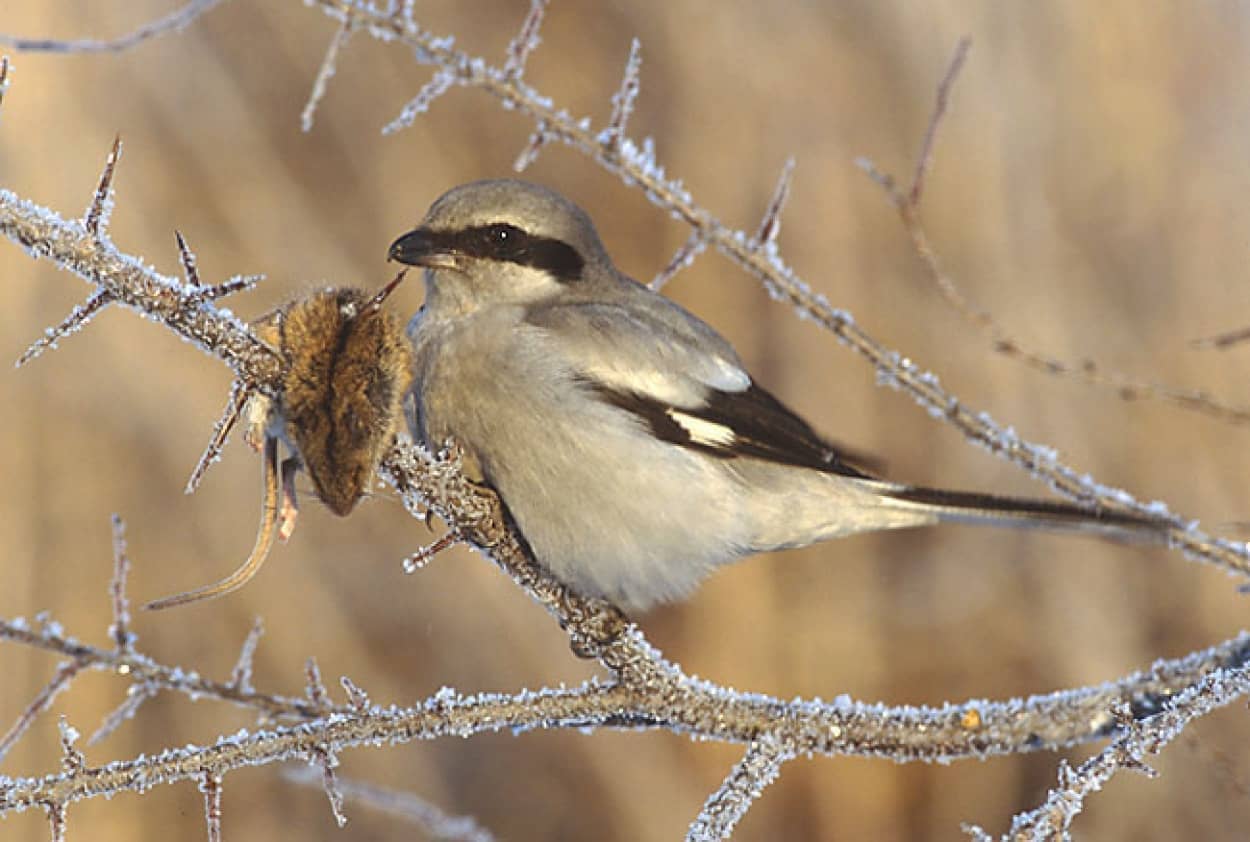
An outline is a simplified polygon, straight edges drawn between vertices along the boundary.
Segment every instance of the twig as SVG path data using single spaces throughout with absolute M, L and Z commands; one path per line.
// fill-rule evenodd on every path
M 549 0 L 531 0 L 530 8 L 516 36 L 512 39 L 507 48 L 504 72 L 509 79 L 515 82 L 522 78 L 529 55 L 536 49 L 540 42 L 539 34 Z
M 450 815 L 431 803 L 412 794 L 384 788 L 358 781 L 340 778 L 337 783 L 343 797 L 393 816 L 401 818 L 419 827 L 429 838 L 446 842 L 493 842 L 495 837 L 471 817 Z M 288 781 L 307 786 L 322 786 L 322 777 L 307 766 L 285 768 L 283 775 Z
M 433 102 L 445 93 L 456 83 L 455 75 L 440 70 L 422 87 L 414 98 L 404 105 L 399 115 L 382 129 L 382 134 L 390 134 L 410 126 L 422 114 L 428 111 Z
M 223 781 L 222 776 L 206 771 L 200 782 L 200 789 L 204 793 L 205 803 L 205 814 L 208 842 L 221 842 L 222 834 L 221 828 L 222 820 L 222 797 Z
M 633 38 L 619 90 L 612 97 L 612 111 L 608 124 L 599 137 L 600 144 L 612 148 L 617 147 L 626 136 L 627 123 L 634 109 L 636 99 L 640 91 L 641 45 L 639 39 Z
M 229 683 L 233 687 L 242 692 L 252 692 L 252 680 L 254 656 L 264 631 L 264 626 L 261 617 L 256 617 L 254 622 L 240 649 L 239 655 L 232 671 Z
M 918 156 L 911 186 L 908 192 L 908 203 L 913 206 L 918 206 L 923 193 L 926 175 L 931 167 L 939 128 L 947 111 L 950 94 L 966 59 L 972 43 L 970 37 L 964 36 L 959 40 L 946 72 L 938 86 L 934 108 L 921 145 L 921 150 Z
M 779 777 L 782 764 L 793 757 L 793 753 L 781 744 L 766 737 L 749 745 L 744 756 L 733 768 L 722 784 L 706 801 L 699 815 L 692 824 L 686 837 L 687 842 L 718 842 L 729 839 L 738 823 L 765 789 Z
M 252 393 L 240 380 L 235 380 L 232 384 L 225 408 L 215 424 L 209 441 L 192 471 L 185 488 L 185 493 L 190 494 L 196 490 L 210 466 L 219 459 L 228 439 Z
M 188 4 L 161 18 L 143 25 L 131 33 L 114 39 L 102 40 L 93 39 L 65 40 L 38 38 L 23 38 L 0 33 L 0 46 L 7 46 L 20 51 L 62 53 L 119 52 L 131 49 L 152 38 L 181 31 L 223 0 L 192 0 Z
M 662 289 L 679 272 L 690 265 L 706 249 L 706 242 L 698 230 L 692 232 L 685 242 L 674 254 L 667 265 L 656 275 L 648 285 L 651 290 L 658 291 Z
M 102 720 L 101 724 L 93 734 L 88 738 L 87 745 L 92 747 L 109 736 L 128 720 L 132 719 L 145 702 L 157 695 L 160 688 L 149 682 L 135 682 L 130 685 L 122 702 Z
M 763 216 L 759 228 L 751 241 L 756 250 L 773 246 L 780 231 L 781 223 L 781 214 L 788 199 L 795 166 L 795 158 L 789 158 L 783 167 L 772 196 Z
M 1250 407 L 1228 404 L 1206 391 L 1179 389 L 1163 384 L 1140 380 L 1121 373 L 1105 370 L 1093 359 L 1066 361 L 1031 347 L 1014 336 L 989 312 L 973 305 L 943 267 L 920 219 L 920 205 L 927 175 L 932 168 L 937 136 L 948 106 L 949 95 L 967 55 L 971 40 L 964 38 L 959 43 L 949 66 L 938 88 L 934 110 L 926 129 L 910 187 L 905 191 L 900 189 L 892 176 L 878 168 L 871 160 L 861 157 L 855 162 L 885 193 L 897 212 L 914 250 L 930 279 L 942 297 L 960 317 L 979 330 L 989 334 L 993 350 L 1045 374 L 1076 379 L 1096 387 L 1111 390 L 1125 400 L 1154 399 L 1225 422 L 1240 425 L 1250 424 Z M 1239 335 L 1250 336 L 1250 330 L 1202 341 L 1198 345 L 1221 347 L 1236 342 Z
M 67 810 L 66 805 L 61 802 L 51 802 L 47 804 L 47 809 L 49 817 L 51 836 L 51 842 L 65 842 L 66 838 Z
M 112 534 L 114 569 L 109 588 L 111 599 L 113 621 L 108 628 L 109 635 L 115 643 L 118 655 L 132 654 L 136 637 L 129 629 L 130 619 L 129 604 L 125 591 L 127 579 L 131 562 L 127 554 L 124 523 L 117 514 L 113 514 L 110 519 Z
M 26 707 L 16 721 L 0 739 L 0 763 L 5 757 L 41 714 L 49 708 L 57 695 L 69 686 L 84 665 L 77 660 L 72 660 L 61 663 L 53 677 Z
M 1190 722 L 1247 696 L 1250 692 L 1250 668 L 1216 669 L 1169 701 L 1164 711 L 1141 720 L 1126 717 L 1122 734 L 1104 749 L 1073 770 L 1064 763 L 1060 769 L 1059 786 L 1049 792 L 1044 803 L 1036 809 L 1014 816 L 1010 831 L 1002 837 L 1003 842 L 1023 842 L 1040 839 L 1066 839 L 1072 821 L 1081 812 L 1086 798 L 1099 790 L 1121 769 L 1132 769 L 1152 777 L 1156 774 L 1143 763 L 1146 757 L 1156 755 L 1183 731 Z
M 323 688 L 310 678 L 308 700 L 277 700 L 227 685 L 216 686 L 222 697 L 254 703 L 257 708 L 291 705 L 288 713 L 317 719 L 93 769 L 71 761 L 72 739 L 67 739 L 67 767 L 57 775 L 0 782 L 0 814 L 36 804 L 59 808 L 81 798 L 186 779 L 207 780 L 230 769 L 296 757 L 319 759 L 327 775 L 338 752 L 355 746 L 510 728 L 518 732 L 537 728 L 652 727 L 728 742 L 785 746 L 776 758 L 801 753 L 840 754 L 941 761 L 1049 748 L 1104 736 L 1125 724 L 1113 714 L 1128 701 L 1133 717 L 1151 714 L 1170 694 L 1219 667 L 1241 667 L 1250 648 L 1245 637 L 1176 662 L 1161 662 L 1149 676 L 1131 676 L 1118 685 L 1067 691 L 1038 699 L 927 708 L 892 708 L 849 702 L 788 702 L 732 691 L 688 677 L 657 653 L 619 611 L 604 602 L 582 598 L 554 579 L 534 561 L 505 519 L 497 497 L 466 482 L 454 452 L 432 456 L 404 441 L 394 444 L 379 470 L 400 491 L 413 513 L 432 510 L 506 571 L 560 622 L 578 654 L 600 659 L 613 681 L 507 696 L 462 696 L 447 690 L 408 710 L 347 706 L 330 712 Z M 1052 452 L 1027 442 L 960 404 L 929 375 L 859 330 L 849 315 L 835 310 L 805 286 L 775 251 L 718 222 L 657 166 L 651 149 L 624 138 L 605 146 L 585 121 L 575 121 L 519 80 L 416 29 L 406 5 L 400 14 L 382 14 L 370 6 L 314 1 L 344 22 L 354 14 L 377 37 L 395 37 L 458 84 L 485 88 L 535 121 L 538 136 L 572 144 L 624 179 L 639 184 L 654 202 L 686 220 L 703 241 L 712 243 L 877 366 L 881 379 L 901 388 L 970 437 L 1024 466 L 1070 496 L 1152 515 L 1172 529 L 1173 543 L 1197 557 L 1245 573 L 1246 548 L 1212 540 L 1161 507 L 1144 507 L 1122 492 L 1102 487 L 1059 463 Z M 274 394 L 281 365 L 245 326 L 213 309 L 197 286 L 178 284 L 120 253 L 88 224 L 67 223 L 48 211 L 0 190 L 0 232 L 90 281 L 128 307 L 151 315 L 230 365 L 249 387 Z M 41 636 L 0 621 L 0 638 L 71 653 L 83 667 L 97 665 L 94 651 L 45 630 Z M 127 664 L 136 674 L 168 676 L 174 690 L 190 684 L 137 655 L 100 651 L 101 658 Z M 764 774 L 742 773 L 757 783 L 768 780 L 769 754 L 754 750 L 745 760 Z M 727 795 L 712 802 L 727 805 L 715 815 L 734 816 L 737 801 Z M 90 255 L 72 247 L 86 236 L 98 245 Z M 725 792 L 740 792 L 732 774 Z
M 301 114 L 301 129 L 306 133 L 312 130 L 316 109 L 324 97 L 330 80 L 335 73 L 339 53 L 349 40 L 354 30 L 354 18 L 347 16 L 332 38 L 321 63 L 307 102 Z

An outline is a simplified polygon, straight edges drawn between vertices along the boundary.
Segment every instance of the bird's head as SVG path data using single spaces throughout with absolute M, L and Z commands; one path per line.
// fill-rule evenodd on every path
M 418 227 L 395 240 L 388 251 L 391 260 L 426 268 L 427 285 L 431 293 L 457 302 L 461 308 L 474 309 L 489 304 L 534 303 L 558 294 L 562 289 L 585 284 L 611 264 L 591 220 L 581 209 L 555 192 L 535 184 L 516 180 L 488 180 L 466 184 L 448 191 L 434 203 Z

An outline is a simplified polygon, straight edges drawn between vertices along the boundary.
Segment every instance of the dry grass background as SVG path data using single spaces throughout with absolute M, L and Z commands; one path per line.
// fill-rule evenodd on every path
M 923 214 L 936 247 L 966 291 L 1027 340 L 1060 353 L 1243 401 L 1250 349 L 1221 355 L 1188 350 L 1186 340 L 1250 321 L 1250 105 L 1244 97 L 1250 16 L 1236 3 L 828 3 L 558 2 L 552 7 L 529 79 L 572 111 L 604 118 L 633 34 L 643 40 L 643 92 L 630 131 L 654 135 L 661 160 L 725 221 L 752 229 L 787 155 L 799 161 L 780 246 L 801 275 L 875 334 L 936 371 L 957 394 L 1099 477 L 1235 534 L 1249 517 L 1246 430 L 1046 377 L 996 356 L 934 294 L 881 192 L 851 164 L 862 153 L 901 175 L 909 171 L 944 65 L 961 34 L 975 41 L 942 136 Z M 377 285 L 388 278 L 384 250 L 446 187 L 507 172 L 531 128 L 478 92 L 453 91 L 410 131 L 382 138 L 378 131 L 427 78 L 405 53 L 358 35 L 348 47 L 311 134 L 299 133 L 299 113 L 334 24 L 300 3 L 233 0 L 183 33 L 117 56 L 19 56 L 0 124 L 0 185 L 70 215 L 84 205 L 115 131 L 125 138 L 112 236 L 123 249 L 175 270 L 174 226 L 188 235 L 207 277 L 263 271 L 269 282 L 231 305 L 249 317 L 317 281 Z M 689 670 L 730 685 L 775 693 L 914 703 L 1014 695 L 1100 681 L 1226 637 L 1244 625 L 1245 602 L 1228 578 L 1164 552 L 1077 539 L 951 528 L 863 538 L 742 563 L 717 575 L 688 603 L 643 618 L 651 639 Z M 0 367 L 1 616 L 52 610 L 74 634 L 100 641 L 108 621 L 109 512 L 129 521 L 135 598 L 149 598 L 217 579 L 247 554 L 259 512 L 259 463 L 237 438 L 195 497 L 180 491 L 226 395 L 226 370 L 129 313 L 108 311 L 85 333 L 21 372 Z M 588 674 L 548 618 L 491 566 L 459 550 L 406 579 L 398 560 L 431 537 L 384 494 L 344 521 L 309 505 L 294 538 L 238 596 L 136 621 L 142 647 L 163 660 L 224 677 L 255 614 L 266 620 L 256 682 L 264 690 L 299 692 L 304 658 L 315 654 L 329 679 L 348 674 L 378 701 L 412 702 L 448 684 L 466 692 L 573 681 Z M 406 789 L 480 820 L 504 839 L 677 839 L 740 751 L 660 733 L 534 733 L 350 753 L 341 773 Z M 712 253 L 674 281 L 670 293 L 731 337 L 760 380 L 837 439 L 884 455 L 890 476 L 928 484 L 1042 494 L 1025 475 L 969 446 L 895 392 L 874 387 L 872 372 Z M 999 828 L 1053 784 L 1057 758 L 1044 755 L 932 768 L 846 758 L 794 762 L 740 826 L 741 839 L 958 839 L 961 820 Z M 1077 827 L 1084 839 L 1241 839 L 1250 817 L 1247 714 L 1236 707 L 1199 724 L 1160 759 L 1161 780 L 1123 776 L 1093 801 Z M 528 176 L 560 189 L 590 210 L 619 265 L 645 280 L 667 261 L 687 232 L 574 152 L 550 146 Z M 358 807 L 339 831 L 320 792 L 292 786 L 269 768 L 231 774 L 225 788 L 226 838 L 413 839 L 411 828 Z M 0 244 L 0 358 L 11 359 L 85 294 L 85 285 Z M 185 785 L 70 809 L 71 840 L 196 838 L 203 833 L 200 793 Z M 249 722 L 221 704 L 162 697 L 87 756 L 93 763 L 214 737 Z M 71 0 L 10 0 L 0 8 L 0 32 L 68 37 L 118 35 L 171 8 L 168 2 L 84 4 Z M 419 2 L 417 19 L 475 52 L 498 57 L 525 12 L 525 2 Z M 48 657 L 7 647 L 0 655 L 0 723 L 10 722 L 53 671 Z M 81 680 L 55 707 L 86 731 L 120 699 L 124 684 L 98 674 Z M 46 717 L 0 770 L 14 775 L 52 771 L 58 763 L 54 717 Z M 33 813 L 0 822 L 0 839 L 45 839 L 45 819 Z M 406 312 L 420 306 L 419 283 L 397 295 Z

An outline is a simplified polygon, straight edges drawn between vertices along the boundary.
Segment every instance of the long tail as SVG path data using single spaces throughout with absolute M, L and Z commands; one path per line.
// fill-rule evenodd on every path
M 253 578 L 265 561 L 272 546 L 275 535 L 279 501 L 278 456 L 277 438 L 266 437 L 264 445 L 263 474 L 264 492 L 261 522 L 252 552 L 244 563 L 230 575 L 216 583 L 149 602 L 142 607 L 146 610 L 160 610 L 218 597 L 236 591 Z
M 875 491 L 883 500 L 899 504 L 919 515 L 932 515 L 931 521 L 1087 533 L 1122 541 L 1165 542 L 1168 526 L 1146 516 L 1086 507 L 1065 502 L 1009 497 L 973 492 L 953 491 L 909 486 L 879 481 L 868 481 L 863 484 Z

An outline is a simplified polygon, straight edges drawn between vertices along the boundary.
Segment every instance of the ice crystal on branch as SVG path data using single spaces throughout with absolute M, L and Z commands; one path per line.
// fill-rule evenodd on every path
M 67 688 L 83 667 L 78 660 L 70 660 L 61 663 L 53 677 L 26 707 L 18 718 L 5 734 L 0 737 L 0 763 L 12 748 L 29 729 L 40 715 L 49 708 L 57 695 Z
M 80 669 L 123 665 L 168 690 L 229 700 L 280 720 L 274 728 L 113 765 L 91 781 L 72 769 L 51 778 L 9 780 L 0 785 L 0 814 L 32 804 L 62 806 L 71 800 L 178 780 L 216 781 L 223 770 L 299 757 L 319 764 L 334 805 L 333 763 L 344 748 L 421 738 L 543 728 L 661 728 L 696 737 L 752 746 L 705 809 L 702 825 L 723 838 L 787 757 L 804 753 L 867 755 L 905 761 L 981 757 L 1075 744 L 1134 728 L 1112 712 L 1128 707 L 1134 717 L 1159 709 L 1174 694 L 1215 670 L 1239 668 L 1248 650 L 1243 638 L 1111 684 L 1023 699 L 923 708 L 780 699 L 737 691 L 689 677 L 662 656 L 614 606 L 576 594 L 537 564 L 504 516 L 498 498 L 465 480 L 454 451 L 434 456 L 401 440 L 388 451 L 381 469 L 414 514 L 429 509 L 502 568 L 561 624 L 577 654 L 600 659 L 611 680 L 530 692 L 469 696 L 451 689 L 406 709 L 360 710 L 367 702 L 353 697 L 348 707 L 334 707 L 311 666 L 306 700 L 256 694 L 241 677 L 223 685 L 140 658 L 78 645 L 50 624 L 38 634 L 0 620 L 0 638 L 61 653 Z M 1187 553 L 1245 573 L 1246 549 L 1210 539 L 1187 523 L 1069 469 L 1048 449 L 1030 443 L 947 393 L 934 376 L 867 334 L 803 282 L 772 246 L 790 175 L 785 171 L 755 238 L 725 226 L 656 162 L 653 147 L 624 136 L 638 84 L 634 48 L 609 123 L 607 144 L 585 118 L 573 118 L 519 80 L 536 31 L 517 42 L 516 61 L 501 70 L 421 31 L 411 19 L 411 4 L 390 4 L 387 11 L 341 0 L 313 0 L 346 26 L 354 19 L 376 38 L 401 43 L 451 84 L 482 88 L 535 123 L 534 149 L 553 139 L 577 148 L 691 227 L 691 238 L 673 263 L 684 265 L 710 243 L 759 279 L 769 291 L 830 332 L 888 376 L 884 378 L 963 434 L 1022 465 L 1069 496 L 1151 512 Z M 179 284 L 113 248 L 104 235 L 107 208 L 80 226 L 0 190 L 0 233 L 96 284 L 97 292 L 157 319 L 229 364 L 249 390 L 272 391 L 276 362 L 244 325 L 210 305 L 191 260 L 187 284 Z M 89 261 L 74 252 L 85 242 L 100 247 Z M 1118 765 L 1130 769 L 1137 761 L 1132 753 Z
M 187 494 L 193 493 L 198 487 L 209 467 L 219 459 L 230 434 L 237 423 L 244 407 L 252 395 L 252 391 L 241 380 L 236 380 L 232 383 L 226 406 L 218 420 L 214 425 L 210 439 L 192 472 L 184 489 Z
M 692 232 L 684 243 L 674 254 L 667 265 L 648 283 L 649 288 L 655 291 L 661 290 L 677 273 L 691 265 L 694 261 L 706 248 L 706 241 L 698 230 Z
M 769 736 L 765 736 L 749 745 L 745 755 L 733 768 L 721 786 L 706 801 L 701 812 L 691 826 L 686 837 L 687 842 L 719 842 L 730 838 L 734 829 L 766 787 L 775 781 L 780 774 L 782 764 L 794 756 L 793 752 Z
M 246 693 L 252 692 L 252 678 L 255 653 L 264 632 L 264 624 L 260 617 L 257 616 L 241 647 L 229 680 L 229 685 L 241 692 Z
M 503 70 L 503 75 L 506 80 L 513 83 L 521 81 L 529 55 L 542 43 L 539 35 L 548 2 L 548 0 L 531 0 L 530 8 L 517 34 L 508 45 L 506 61 Z
M 416 96 L 403 107 L 399 115 L 381 130 L 384 135 L 391 134 L 411 126 L 419 116 L 427 112 L 434 101 L 449 90 L 457 81 L 457 74 L 441 68 L 421 89 Z
M 612 96 L 612 111 L 608 124 L 598 137 L 599 142 L 606 147 L 618 151 L 640 90 L 641 42 L 636 38 L 633 39 L 620 86 L 616 94 Z
M 221 826 L 222 822 L 222 798 L 223 780 L 222 776 L 211 772 L 206 772 L 200 782 L 199 786 L 204 795 L 205 803 L 205 816 L 208 842 L 221 842 L 222 836 Z

